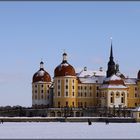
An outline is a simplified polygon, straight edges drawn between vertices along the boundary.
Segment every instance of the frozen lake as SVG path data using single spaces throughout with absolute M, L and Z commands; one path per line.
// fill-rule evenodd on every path
M 110 123 L 107 125 L 104 123 L 92 123 L 92 125 L 88 125 L 88 123 L 79 123 L 59 122 L 38 122 L 34 123 L 34 122 L 19 123 L 5 122 L 4 124 L 0 124 L 0 138 L 46 138 L 92 138 L 140 138 L 140 123 Z

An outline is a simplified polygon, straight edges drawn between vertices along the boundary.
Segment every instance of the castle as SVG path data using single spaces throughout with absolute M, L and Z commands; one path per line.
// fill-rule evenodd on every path
M 35 108 L 65 108 L 63 107 L 80 108 L 104 107 L 108 107 L 112 108 L 115 107 L 136 108 L 140 103 L 140 72 L 139 70 L 137 78 L 130 78 L 126 77 L 121 73 L 119 69 L 119 65 L 114 62 L 112 42 L 111 43 L 110 55 L 109 59 L 108 66 L 106 73 L 101 67 L 99 71 L 95 71 L 87 70 L 86 66 L 82 71 L 76 73 L 74 67 L 68 63 L 67 54 L 63 52 L 63 58 L 61 63 L 55 68 L 54 73 L 53 82 L 49 74 L 44 68 L 44 64 L 41 60 L 40 65 L 40 69 L 33 75 L 32 86 L 32 107 Z

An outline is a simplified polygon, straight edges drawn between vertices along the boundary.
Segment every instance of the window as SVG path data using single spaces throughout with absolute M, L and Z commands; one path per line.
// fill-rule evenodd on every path
M 41 90 L 41 93 L 43 93 L 43 90 Z
M 58 96 L 60 96 L 60 91 L 58 91 Z
M 58 85 L 58 89 L 60 89 L 60 85 Z
M 72 96 L 74 96 L 74 92 L 72 92 Z
M 113 103 L 113 97 L 111 97 L 110 100 L 111 103 Z
M 72 102 L 72 106 L 74 107 L 74 102 Z
M 85 91 L 85 93 L 85 98 L 87 95 Z
M 116 97 L 119 97 L 119 92 L 117 92 L 116 95 Z
M 60 80 L 58 80 L 58 83 L 60 83 Z
M 74 90 L 74 85 L 73 88 Z
M 66 83 L 68 83 L 68 79 L 66 79 Z
M 96 90 L 99 90 L 99 87 L 97 85 Z
M 121 97 L 121 103 L 124 103 L 124 99 L 125 98 Z
M 68 101 L 66 101 L 66 106 L 68 106 Z
M 74 84 L 74 79 L 73 82 Z
M 37 93 L 37 90 L 35 90 L 35 93 Z
M 135 91 L 137 91 L 137 87 L 135 87 Z
M 82 91 L 81 93 L 81 98 L 82 96 Z
M 90 91 L 92 89 L 91 85 L 90 87 Z
M 47 90 L 47 93 L 49 93 L 49 90 Z
M 68 89 L 68 85 L 66 85 L 66 89 Z
M 85 89 L 86 91 L 86 87 L 85 85 Z
M 137 97 L 137 93 L 135 93 L 135 97 Z
M 140 114 L 139 112 L 139 116 L 140 118 Z
M 68 92 L 66 92 L 66 96 L 68 96 Z
M 91 96 L 91 91 L 90 93 L 90 98 Z
M 60 102 L 58 102 L 58 108 L 60 108 Z
M 78 91 L 80 88 L 80 86 L 78 86 Z
M 135 106 L 137 106 L 137 103 L 135 103 Z
M 37 88 L 37 85 L 35 85 L 35 88 Z
M 81 89 L 82 91 L 82 87 L 81 85 Z
M 80 93 L 78 91 L 78 97 L 80 97 Z
M 98 91 L 96 96 L 99 97 L 99 94 Z
M 49 84 L 48 87 L 49 89 Z
M 40 86 L 43 88 L 43 85 Z

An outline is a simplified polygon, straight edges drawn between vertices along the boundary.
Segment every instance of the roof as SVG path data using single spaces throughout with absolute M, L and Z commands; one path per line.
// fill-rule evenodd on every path
M 90 83 L 88 84 L 93 83 L 101 83 L 102 84 L 104 79 L 106 75 L 106 72 L 104 71 L 96 71 L 84 69 L 85 70 L 82 70 L 76 74 L 78 78 L 79 83 L 83 83 L 87 84 Z
M 105 77 L 106 76 L 92 76 L 90 77 L 81 77 L 77 78 L 80 80 L 80 83 L 88 84 L 93 83 L 98 83 L 102 84 Z
M 125 84 L 136 84 L 137 80 L 136 78 L 125 78 L 124 80 Z
M 104 71 L 102 71 L 98 70 L 100 71 L 90 70 L 82 70 L 79 72 L 77 72 L 77 77 L 85 77 L 98 76 L 106 76 L 106 72 Z

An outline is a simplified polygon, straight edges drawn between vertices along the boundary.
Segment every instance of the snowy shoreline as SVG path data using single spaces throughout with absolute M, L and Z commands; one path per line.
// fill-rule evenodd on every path
M 125 117 L 66 117 L 68 118 L 62 117 L 0 117 L 0 120 L 3 120 L 5 122 L 87 122 L 89 118 L 91 122 L 105 122 L 107 119 L 109 122 L 120 123 L 135 123 L 137 122 L 134 118 L 128 117 L 123 118 Z

